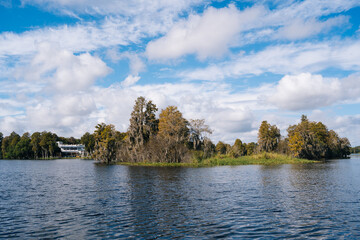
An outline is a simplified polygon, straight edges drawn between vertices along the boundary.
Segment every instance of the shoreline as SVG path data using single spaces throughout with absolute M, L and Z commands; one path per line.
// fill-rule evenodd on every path
M 138 162 L 134 163 L 128 162 L 117 162 L 113 164 L 117 165 L 132 166 L 155 167 L 191 167 L 195 168 L 202 167 L 230 166 L 249 165 L 270 165 L 293 164 L 303 164 L 316 163 L 323 162 L 320 160 L 312 160 L 296 158 L 281 154 L 271 153 L 264 153 L 248 156 L 243 156 L 238 158 L 234 158 L 227 156 L 217 156 L 199 161 L 195 160 L 191 162 L 183 163 L 165 163 L 159 162 L 155 163 L 147 162 Z
M 187 167 L 194 168 L 205 167 L 228 166 L 251 165 L 270 165 L 293 164 L 302 164 L 317 163 L 325 161 L 323 160 L 311 160 L 292 157 L 284 154 L 270 153 L 262 153 L 249 156 L 243 156 L 236 158 L 226 155 L 218 155 L 211 158 L 203 159 L 193 159 L 189 162 L 178 163 L 156 162 L 116 162 L 109 164 L 104 163 L 100 162 L 88 157 L 82 158 L 57 158 L 35 159 L 0 159 L 1 160 L 23 160 L 25 161 L 30 160 L 44 161 L 63 160 L 67 160 L 71 159 L 92 161 L 96 164 L 101 165 L 117 165 L 132 166 L 155 167 Z

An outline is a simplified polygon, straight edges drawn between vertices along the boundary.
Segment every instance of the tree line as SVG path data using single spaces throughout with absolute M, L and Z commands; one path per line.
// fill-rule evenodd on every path
M 351 148 L 351 153 L 360 153 L 360 146 L 356 146 L 356 147 Z
M 288 134 L 286 138 L 281 138 L 280 131 L 275 125 L 270 125 L 267 121 L 263 121 L 260 127 L 258 135 L 259 151 L 274 151 L 285 154 L 291 155 L 295 157 L 316 160 L 326 158 L 326 159 L 335 158 L 344 158 L 350 155 L 351 146 L 349 140 L 346 138 L 340 138 L 336 132 L 327 128 L 322 122 L 309 121 L 305 115 L 302 115 L 301 120 L 299 124 L 289 126 L 287 130 Z
M 0 158 L 7 159 L 45 159 L 59 157 L 61 156 L 60 150 L 57 144 L 57 140 L 67 144 L 79 144 L 80 140 L 73 137 L 66 138 L 57 136 L 55 133 L 49 132 L 43 131 L 45 132 L 35 132 L 31 135 L 27 132 L 21 136 L 15 132 L 12 132 L 9 136 L 3 137 L 3 135 L 0 131 L 0 145 L 1 149 L 0 154 Z
M 60 141 L 66 144 L 84 144 L 88 156 L 105 163 L 124 162 L 136 163 L 141 162 L 158 162 L 174 163 L 189 162 L 194 160 L 198 161 L 215 156 L 236 158 L 262 152 L 275 152 L 308 159 L 335 158 L 347 157 L 350 153 L 351 147 L 347 138 L 340 138 L 336 132 L 328 129 L 323 123 L 310 121 L 303 115 L 299 124 L 289 126 L 286 137 L 281 136 L 279 128 L 264 121 L 260 125 L 257 142 L 245 143 L 238 139 L 232 145 L 219 141 L 216 145 L 208 138 L 212 131 L 203 119 L 185 119 L 176 106 L 169 106 L 161 111 L 157 119 L 156 114 L 158 109 L 153 102 L 142 97 L 137 97 L 130 118 L 130 123 L 127 132 L 120 132 L 116 130 L 114 125 L 102 123 L 97 125 L 93 133 L 86 132 L 80 139 L 59 137 L 54 133 L 48 132 L 36 132 L 32 134 L 25 133 L 20 137 L 17 133 L 13 132 L 5 138 L 0 132 L 1 158 L 8 159 L 29 159 L 50 158 L 60 156 L 60 150 L 55 142 Z
M 93 135 L 92 155 L 95 159 L 107 163 L 116 162 L 158 162 L 177 163 L 195 160 L 200 161 L 206 158 L 217 156 L 226 156 L 234 158 L 262 152 L 275 152 L 301 158 L 311 159 L 334 158 L 343 158 L 349 156 L 351 147 L 348 138 L 340 138 L 336 132 L 327 128 L 323 123 L 310 121 L 303 115 L 299 124 L 289 126 L 286 137 L 281 136 L 279 128 L 264 121 L 260 125 L 257 142 L 245 143 L 238 139 L 232 145 L 219 141 L 215 146 L 208 136 L 213 132 L 203 119 L 186 120 L 176 106 L 169 106 L 161 111 L 158 118 L 156 118 L 157 107 L 152 101 L 148 101 L 143 97 L 139 97 L 135 102 L 131 116 L 128 130 L 125 134 L 116 131 L 114 125 L 98 124 Z

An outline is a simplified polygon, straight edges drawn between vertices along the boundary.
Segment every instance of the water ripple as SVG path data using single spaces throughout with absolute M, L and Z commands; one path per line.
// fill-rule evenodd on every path
M 360 160 L 355 158 L 348 160 L 330 161 L 322 164 L 300 165 L 282 165 L 277 167 L 255 166 L 222 167 L 193 169 L 189 168 L 153 168 L 114 166 L 98 166 L 89 161 L 77 160 L 35 161 L 0 161 L 0 239 L 24 238 L 37 239 L 47 238 L 56 239 L 151 239 L 155 238 L 166 239 L 251 238 L 269 239 L 280 238 L 302 239 L 307 238 L 318 238 L 331 239 L 360 237 L 360 220 L 358 216 L 360 211 Z

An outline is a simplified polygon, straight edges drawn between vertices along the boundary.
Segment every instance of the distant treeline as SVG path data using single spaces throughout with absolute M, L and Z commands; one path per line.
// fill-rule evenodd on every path
M 351 153 L 360 153 L 360 146 L 356 146 L 356 147 L 351 148 Z
M 14 132 L 4 138 L 0 132 L 1 157 L 7 159 L 27 159 L 48 158 L 60 156 L 60 150 L 56 144 L 57 140 L 70 144 L 84 143 L 87 154 L 97 160 L 105 163 L 124 162 L 134 163 L 139 162 L 180 163 L 184 162 L 199 161 L 217 155 L 235 158 L 261 152 L 275 152 L 308 159 L 335 158 L 344 158 L 350 154 L 351 147 L 347 138 L 341 138 L 332 130 L 328 130 L 323 123 L 310 121 L 303 115 L 299 124 L 289 126 L 287 137 L 282 137 L 277 126 L 269 124 L 267 121 L 263 121 L 259 129 L 257 143 L 243 143 L 240 139 L 236 139 L 233 145 L 227 144 L 220 141 L 215 145 L 208 136 L 213 132 L 203 119 L 186 120 L 176 106 L 169 106 L 161 111 L 158 118 L 156 117 L 157 107 L 151 100 L 147 100 L 143 97 L 139 97 L 135 102 L 131 116 L 128 131 L 124 133 L 116 130 L 114 125 L 102 123 L 96 126 L 94 133 L 85 133 L 80 139 L 59 137 L 55 134 L 50 132 L 37 132 L 32 134 L 26 133 L 21 137 Z
M 3 135 L 0 131 L 0 143 L 1 149 L 0 154 L 0 158 L 7 159 L 45 159 L 59 157 L 61 156 L 60 150 L 56 142 L 60 141 L 67 144 L 79 144 L 80 140 L 73 137 L 67 138 L 58 136 L 54 133 L 43 131 L 45 132 L 36 132 L 31 135 L 27 132 L 21 136 L 15 132 L 12 132 L 9 136 L 3 137 Z

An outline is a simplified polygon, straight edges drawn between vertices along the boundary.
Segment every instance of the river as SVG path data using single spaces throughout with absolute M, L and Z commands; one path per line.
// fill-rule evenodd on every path
M 207 238 L 289 238 L 294 239 L 315 238 L 328 239 L 351 238 L 360 238 L 360 155 L 352 155 L 351 159 L 333 160 L 315 164 L 262 166 L 254 165 L 243 166 L 200 168 L 172 168 L 113 166 L 99 166 L 88 160 L 58 160 L 46 161 L 24 160 L 0 160 L 0 238 L 39 239 L 43 238 L 90 239 L 118 238 L 135 239 L 174 238 L 202 239 Z

